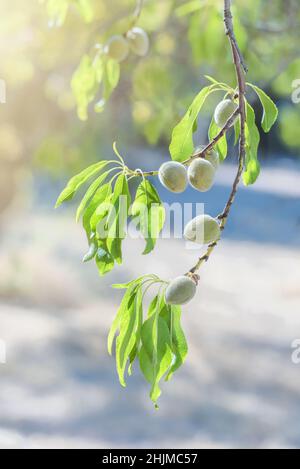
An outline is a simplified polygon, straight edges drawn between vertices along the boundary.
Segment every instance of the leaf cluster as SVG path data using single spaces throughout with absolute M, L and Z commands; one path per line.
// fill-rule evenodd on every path
M 121 385 L 126 387 L 125 375 L 127 371 L 130 376 L 134 362 L 137 361 L 145 378 L 150 385 L 150 398 L 156 405 L 161 392 L 160 382 L 164 377 L 167 382 L 184 362 L 188 352 L 187 342 L 181 324 L 181 308 L 177 306 L 166 305 L 164 291 L 164 283 L 156 275 L 146 275 L 124 285 L 114 285 L 115 288 L 121 288 L 126 290 L 118 312 L 115 318 L 108 337 L 108 350 L 111 355 L 112 353 L 114 339 L 117 334 L 115 344 L 116 366 Z M 153 284 L 162 284 L 159 292 L 152 301 L 145 317 L 143 304 L 146 292 Z

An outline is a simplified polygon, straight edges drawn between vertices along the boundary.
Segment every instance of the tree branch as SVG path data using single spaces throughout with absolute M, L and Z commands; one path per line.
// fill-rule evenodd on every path
M 246 65 L 242 54 L 240 50 L 235 36 L 233 24 L 233 19 L 231 11 L 231 0 L 224 0 L 224 14 L 225 32 L 227 36 L 228 36 L 231 43 L 231 45 L 236 51 L 240 64 L 243 68 L 244 72 L 247 73 L 248 69 Z
M 225 228 L 228 217 L 232 206 L 234 202 L 245 164 L 246 146 L 246 139 L 245 135 L 246 123 L 246 116 L 245 95 L 246 85 L 244 73 L 247 69 L 235 38 L 231 10 L 231 0 L 224 0 L 224 12 L 225 32 L 229 39 L 233 56 L 233 62 L 235 67 L 238 85 L 239 95 L 239 107 L 238 112 L 240 115 L 240 120 L 241 128 L 240 132 L 239 151 L 238 168 L 237 172 L 228 201 L 222 213 L 218 217 L 221 222 L 220 227 L 222 232 Z M 218 243 L 217 241 L 208 246 L 206 253 L 201 257 L 199 259 L 196 265 L 189 271 L 188 275 L 194 275 L 199 270 L 203 263 L 208 261 Z
M 211 141 L 208 145 L 207 145 L 200 151 L 192 155 L 190 158 L 183 162 L 184 165 L 188 165 L 195 159 L 200 158 L 204 158 L 206 153 L 208 153 L 219 141 L 226 133 L 232 126 L 234 122 L 236 117 L 240 114 L 240 109 L 238 108 L 228 120 L 225 125 L 220 131 Z

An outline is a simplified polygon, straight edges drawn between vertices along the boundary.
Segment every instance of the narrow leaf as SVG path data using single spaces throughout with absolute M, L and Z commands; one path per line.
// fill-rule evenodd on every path
M 216 91 L 215 85 L 211 85 L 202 89 L 196 97 L 183 118 L 179 123 L 173 130 L 172 138 L 170 146 L 170 151 L 172 159 L 181 162 L 185 161 L 188 157 L 192 155 L 194 149 L 193 136 L 193 132 L 194 126 L 202 107 L 204 104 L 208 96 L 214 91 Z
M 173 374 L 181 367 L 185 360 L 188 352 L 188 347 L 186 339 L 183 331 L 181 325 L 181 308 L 178 306 L 170 306 L 170 316 L 171 314 L 170 323 L 171 347 L 175 358 L 170 370 L 165 380 L 170 380 Z
M 87 205 L 93 197 L 95 193 L 99 187 L 105 180 L 111 171 L 112 170 L 109 170 L 99 176 L 91 185 L 88 189 L 83 198 L 77 210 L 76 217 L 76 221 L 78 222 Z
M 107 161 L 102 161 L 97 163 L 90 166 L 72 178 L 68 183 L 66 187 L 62 192 L 58 198 L 56 204 L 56 208 L 60 206 L 63 202 L 71 200 L 82 185 L 86 183 L 90 178 L 102 170 L 108 163 Z
M 98 250 L 95 259 L 96 259 L 96 263 L 98 270 L 100 276 L 103 276 L 109 273 L 114 267 L 115 262 L 111 255 L 108 251 L 107 247 L 106 240 L 98 240 Z
M 108 232 L 107 241 L 108 250 L 114 259 L 118 264 L 122 264 L 122 242 L 126 235 L 126 225 L 128 213 L 131 201 L 127 178 L 123 173 L 118 178 L 115 185 L 113 196 L 111 203 L 112 207 L 107 219 Z
M 160 298 L 156 297 L 150 308 L 149 317 L 143 325 L 141 333 L 142 345 L 139 355 L 139 360 L 141 369 L 145 377 L 152 387 L 151 388 L 150 396 L 153 402 L 156 403 L 161 393 L 159 382 L 169 369 L 172 363 L 172 355 L 169 329 L 164 319 L 159 315 L 160 311 Z
M 130 301 L 132 297 L 135 297 L 136 293 L 136 289 L 137 288 L 133 287 L 129 289 L 128 289 L 125 294 L 123 298 L 120 306 L 116 316 L 111 327 L 108 337 L 108 352 L 111 356 L 112 352 L 112 347 L 115 336 L 118 329 L 120 325 L 122 317 L 126 312 L 126 310 Z
M 269 96 L 262 90 L 258 87 L 250 83 L 246 83 L 255 91 L 259 98 L 263 107 L 262 127 L 265 133 L 268 133 L 276 122 L 278 115 L 278 108 Z
M 116 362 L 119 379 L 122 386 L 126 386 L 124 375 L 126 369 L 126 365 L 133 350 L 136 344 L 136 338 L 137 340 L 136 332 L 140 327 L 140 315 L 142 300 L 142 294 L 139 288 L 134 289 L 135 294 L 131 296 L 120 322 L 120 333 L 116 341 Z
M 165 209 L 155 188 L 148 180 L 142 181 L 137 190 L 136 197 L 131 209 L 131 215 L 138 222 L 142 236 L 146 239 L 146 247 L 143 254 L 149 254 L 154 248 L 158 238 L 163 228 L 165 220 Z
M 258 159 L 258 150 L 260 139 L 260 135 L 258 129 L 256 125 L 255 117 L 255 113 L 253 109 L 249 103 L 247 103 L 247 110 L 246 133 L 246 166 L 245 171 L 243 175 L 243 180 L 245 185 L 250 185 L 255 183 L 260 173 L 260 165 Z
M 95 218 L 97 218 L 97 210 L 99 211 L 103 203 L 104 203 L 111 192 L 111 184 L 107 183 L 99 188 L 94 195 L 90 203 L 84 212 L 83 217 L 83 226 L 87 234 L 88 239 L 90 239 L 92 233 L 95 233 L 97 225 Z M 94 224 L 91 223 L 93 219 Z

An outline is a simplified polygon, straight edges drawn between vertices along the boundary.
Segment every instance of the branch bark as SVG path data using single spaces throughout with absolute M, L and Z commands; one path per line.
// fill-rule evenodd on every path
M 243 57 L 237 43 L 234 32 L 233 21 L 231 10 L 231 0 L 224 0 L 224 14 L 225 32 L 229 39 L 232 51 L 233 61 L 235 67 L 238 85 L 239 99 L 239 107 L 238 112 L 240 115 L 240 134 L 239 149 L 238 168 L 236 176 L 234 180 L 231 192 L 228 200 L 222 213 L 218 217 L 220 221 L 220 228 L 222 232 L 225 229 L 228 217 L 232 206 L 234 202 L 245 164 L 246 148 L 246 139 L 245 135 L 246 125 L 246 115 L 245 94 L 246 88 L 245 73 L 247 70 Z M 208 246 L 206 253 L 201 257 L 199 259 L 196 265 L 189 271 L 188 275 L 195 275 L 202 265 L 203 263 L 208 261 L 218 243 L 217 241 Z

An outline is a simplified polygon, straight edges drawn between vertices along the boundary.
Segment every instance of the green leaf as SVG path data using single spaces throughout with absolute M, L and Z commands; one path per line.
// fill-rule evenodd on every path
M 107 183 L 100 187 L 96 192 L 90 203 L 86 209 L 83 216 L 83 226 L 86 232 L 86 233 L 89 240 L 93 232 L 95 233 L 98 222 L 98 214 L 103 204 L 107 199 L 111 193 L 111 184 Z
M 159 297 L 156 297 L 152 303 L 148 314 L 149 318 L 145 322 L 142 327 L 141 334 L 142 346 L 139 353 L 139 360 L 141 369 L 147 381 L 152 385 L 150 395 L 153 402 L 156 403 L 161 393 L 159 382 L 169 369 L 172 364 L 172 356 L 169 330 L 165 320 L 159 315 L 161 303 Z
M 112 93 L 117 86 L 119 82 L 120 78 L 120 64 L 114 60 L 112 59 L 108 59 L 105 63 L 103 81 L 103 97 L 105 101 L 108 101 Z
M 191 156 L 194 150 L 193 135 L 193 131 L 195 123 L 202 108 L 207 98 L 212 92 L 216 91 L 215 85 L 211 85 L 202 89 L 196 97 L 183 118 L 178 125 L 174 128 L 171 142 L 170 147 L 170 151 L 172 159 L 181 162 L 185 161 L 189 157 Z
M 71 200 L 82 185 L 86 183 L 90 178 L 102 170 L 108 163 L 107 161 L 102 161 L 97 163 L 90 166 L 77 175 L 72 178 L 68 183 L 66 187 L 62 192 L 58 198 L 56 204 L 56 208 L 60 206 L 63 202 Z
M 96 239 L 93 239 L 90 244 L 89 250 L 88 253 L 84 256 L 83 261 L 85 263 L 91 261 L 95 256 L 97 252 L 98 248 L 98 244 Z
M 215 146 L 215 148 L 219 154 L 220 160 L 223 161 L 226 159 L 228 151 L 226 132 L 220 140 L 219 140 Z M 219 134 L 220 130 L 213 118 L 210 125 L 208 133 L 209 141 L 211 141 Z
M 105 220 L 109 212 L 110 206 L 111 206 L 112 188 L 111 182 L 109 182 L 100 187 L 100 188 L 96 193 L 90 205 L 88 206 L 87 211 L 89 211 L 89 208 L 93 205 L 93 201 L 97 198 L 98 193 L 98 201 L 97 206 L 90 218 L 90 228 L 92 232 L 96 232 L 100 221 Z
M 188 347 L 186 339 L 183 331 L 181 325 L 181 308 L 178 306 L 169 306 L 170 324 L 171 346 L 175 358 L 170 370 L 165 380 L 170 380 L 172 376 L 182 365 L 185 361 L 188 351 Z
M 78 207 L 76 215 L 76 221 L 78 222 L 87 205 L 94 196 L 96 192 L 100 185 L 104 182 L 107 177 L 111 172 L 111 170 L 109 170 L 99 176 L 90 186 L 84 196 L 79 206 Z
M 249 103 L 247 103 L 247 110 L 246 133 L 246 167 L 245 171 L 243 175 L 243 180 L 245 185 L 250 185 L 255 183 L 260 173 L 260 166 L 257 155 L 260 139 L 260 135 L 258 129 L 256 125 L 255 117 L 255 113 L 253 109 Z
M 126 226 L 128 213 L 131 202 L 131 199 L 126 175 L 122 174 L 118 177 L 115 186 L 113 196 L 111 202 L 112 207 L 107 219 L 108 232 L 107 239 L 107 246 L 110 253 L 114 259 L 118 264 L 122 264 L 122 242 L 126 235 Z
M 106 240 L 98 239 L 98 248 L 97 253 L 95 258 L 98 271 L 100 276 L 103 276 L 110 272 L 114 267 L 115 262 L 111 255 L 108 251 Z
M 236 145 L 238 143 L 240 135 L 241 128 L 240 127 L 240 119 L 237 119 L 234 125 L 235 136 L 234 145 Z
M 113 288 L 118 289 L 127 289 L 132 286 L 135 285 L 141 284 L 142 281 L 148 278 L 154 278 L 154 275 L 144 275 L 127 283 L 123 284 L 116 284 L 112 285 Z
M 259 98 L 263 107 L 262 127 L 265 133 L 269 132 L 275 123 L 278 117 L 278 108 L 269 96 L 262 90 L 258 87 L 250 83 L 246 83 L 255 91 Z
M 231 91 L 232 92 L 234 91 L 230 86 L 225 83 L 219 82 L 215 79 L 212 77 L 208 75 L 205 75 L 205 78 L 213 84 L 216 85 L 221 88 L 227 91 Z
M 112 348 L 114 339 L 118 329 L 119 329 L 122 317 L 126 312 L 128 305 L 136 295 L 136 286 L 133 286 L 127 290 L 123 298 L 120 306 L 116 316 L 111 327 L 108 337 L 108 343 L 107 341 L 108 351 L 109 355 L 112 355 Z
M 126 386 L 124 375 L 125 375 L 126 366 L 131 354 L 135 347 L 138 348 L 138 344 L 141 332 L 142 312 L 142 293 L 140 288 L 135 287 L 134 292 L 136 293 L 131 296 L 126 309 L 125 309 L 120 321 L 120 333 L 116 341 L 116 362 L 119 379 L 122 386 Z M 131 364 L 132 362 L 132 357 L 131 358 Z
M 158 238 L 163 228 L 165 221 L 165 209 L 155 188 L 148 180 L 144 179 L 139 186 L 137 190 L 135 200 L 131 209 L 131 214 L 133 218 L 139 222 L 140 231 L 146 242 L 146 247 L 143 254 L 149 254 L 154 248 Z
M 93 101 L 96 95 L 98 88 L 99 84 L 97 80 L 97 74 L 95 69 L 93 65 L 93 61 L 88 55 L 84 55 L 76 71 L 74 72 L 71 83 L 71 87 L 77 104 L 77 108 L 78 116 L 82 121 L 87 120 L 88 116 L 87 112 L 89 104 Z

